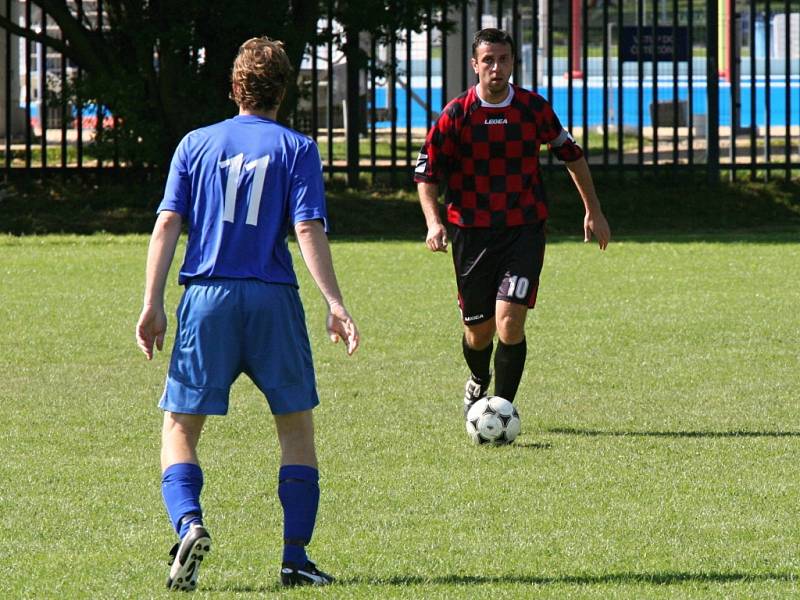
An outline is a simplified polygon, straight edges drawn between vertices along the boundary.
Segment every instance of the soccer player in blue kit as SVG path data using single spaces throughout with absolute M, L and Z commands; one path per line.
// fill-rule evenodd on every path
M 183 222 L 187 223 L 188 239 L 178 282 L 186 287 L 177 311 L 177 331 L 166 384 L 159 405 L 164 412 L 161 455 L 163 500 L 180 541 L 173 547 L 168 589 L 189 590 L 196 588 L 198 569 L 212 542 L 204 523 L 200 500 L 203 477 L 196 450 L 206 416 L 227 414 L 230 385 L 244 372 L 265 395 L 274 418 L 281 451 L 278 492 L 284 515 L 284 547 L 280 577 L 282 585 L 326 585 L 334 580 L 309 560 L 305 548 L 311 539 L 320 498 L 312 410 L 319 403 L 305 319 L 287 242 L 288 228 L 293 225 L 304 262 L 328 305 L 327 329 L 332 341 L 344 340 L 349 355 L 359 346 L 359 332 L 343 303 L 326 235 L 326 211 L 321 161 L 314 141 L 274 121 L 293 70 L 281 43 L 264 37 L 247 40 L 240 48 L 231 73 L 231 96 L 240 109 L 236 117 L 187 133 L 175 151 L 148 251 L 144 305 L 137 326 L 137 343 L 148 359 L 162 348 L 167 325 L 164 303 L 165 284 Z

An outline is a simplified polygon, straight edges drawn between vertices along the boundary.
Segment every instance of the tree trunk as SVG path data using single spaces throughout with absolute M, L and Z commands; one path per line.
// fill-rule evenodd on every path
M 303 58 L 307 45 L 311 43 L 312 50 L 315 50 L 315 43 L 317 22 L 319 15 L 319 4 L 317 0 L 292 0 L 290 19 L 290 24 L 285 41 L 287 54 L 289 58 L 296 76 L 289 86 L 278 113 L 278 120 L 285 123 L 296 108 L 299 96 L 297 82 L 299 78 Z

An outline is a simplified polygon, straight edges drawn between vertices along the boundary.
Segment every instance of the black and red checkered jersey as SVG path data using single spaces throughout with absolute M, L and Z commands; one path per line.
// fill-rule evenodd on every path
M 505 106 L 484 105 L 478 95 L 475 86 L 448 103 L 429 132 L 419 155 L 414 177 L 414 182 L 446 183 L 446 205 L 448 222 L 461 227 L 511 227 L 543 221 L 548 217 L 547 201 L 540 174 L 539 151 L 541 144 L 547 144 L 556 157 L 563 161 L 573 161 L 583 156 L 582 150 L 563 127 L 548 102 L 540 95 L 512 85 L 510 102 Z

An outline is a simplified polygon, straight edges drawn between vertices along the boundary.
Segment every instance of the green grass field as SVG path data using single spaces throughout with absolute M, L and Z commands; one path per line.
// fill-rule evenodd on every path
M 323 405 L 316 411 L 323 490 L 320 515 L 310 555 L 341 581 L 330 589 L 283 592 L 276 586 L 282 519 L 276 492 L 278 456 L 272 421 L 255 388 L 245 379 L 236 384 L 228 418 L 210 418 L 200 449 L 206 476 L 203 505 L 215 545 L 201 572 L 199 597 L 454 598 L 785 598 L 800 595 L 800 477 L 799 354 L 800 244 L 796 233 L 643 236 L 615 241 L 606 253 L 564 236 L 550 240 L 537 308 L 528 322 L 529 357 L 518 400 L 524 430 L 514 447 L 473 447 L 467 440 L 460 413 L 465 371 L 460 354 L 460 328 L 449 256 L 429 254 L 420 241 L 335 240 L 334 256 L 346 296 L 363 332 L 363 347 L 350 359 L 325 339 L 321 299 L 298 260 Z M 1 237 L 0 346 L 0 598 L 165 598 L 166 554 L 173 540 L 161 502 L 158 458 L 160 414 L 156 407 L 168 361 L 167 351 L 148 364 L 135 346 L 133 332 L 141 303 L 146 236 L 89 236 Z M 173 277 L 167 300 L 171 314 L 181 294 Z

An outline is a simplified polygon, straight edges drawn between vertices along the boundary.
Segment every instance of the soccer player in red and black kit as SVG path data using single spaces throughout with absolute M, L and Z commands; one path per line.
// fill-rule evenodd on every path
M 610 229 L 600 206 L 582 149 L 562 126 L 548 102 L 539 95 L 509 83 L 514 63 L 513 39 L 501 29 L 485 29 L 475 33 L 471 63 L 479 83 L 448 103 L 428 134 L 420 153 L 414 176 L 427 226 L 426 245 L 433 252 L 447 252 L 448 232 L 439 215 L 438 199 L 439 183 L 444 182 L 446 211 L 451 233 L 459 302 L 464 326 L 463 353 L 471 375 L 465 386 L 464 413 L 478 399 L 487 395 L 491 377 L 490 367 L 495 332 L 499 338 L 494 358 L 495 395 L 514 401 L 524 368 L 527 351 L 524 325 L 528 309 L 534 307 L 545 248 L 545 222 L 548 212 L 538 158 L 540 145 L 546 143 L 555 156 L 565 163 L 585 205 L 584 241 L 589 242 L 593 234 L 603 251 L 610 240 Z

